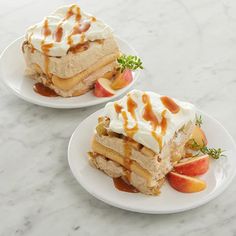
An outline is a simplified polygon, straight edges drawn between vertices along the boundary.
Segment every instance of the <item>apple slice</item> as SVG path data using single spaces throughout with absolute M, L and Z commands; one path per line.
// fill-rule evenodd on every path
M 94 95 L 98 97 L 109 97 L 114 95 L 115 93 L 115 92 L 111 87 L 111 81 L 105 78 L 99 78 L 95 83 L 94 91 Z
M 200 127 L 196 126 L 195 127 L 192 134 L 192 139 L 194 139 L 200 147 L 206 146 L 208 142 L 204 131 L 200 128 Z
M 186 158 L 186 161 L 182 162 L 180 162 L 176 165 L 175 165 L 174 169 L 177 173 L 182 174 L 189 176 L 197 176 L 206 173 L 209 168 L 209 156 L 207 155 L 202 155 L 204 156 L 200 156 L 191 158 Z
M 198 126 L 194 126 L 196 127 L 194 128 L 189 141 L 187 142 L 186 146 L 193 149 L 196 149 L 192 147 L 192 140 L 194 139 L 197 144 L 198 144 L 199 148 L 203 148 L 202 147 L 207 145 L 208 142 L 204 131 L 199 127 Z
M 199 192 L 205 189 L 206 188 L 206 184 L 204 181 L 197 178 L 192 177 L 184 175 L 179 174 L 175 172 L 170 172 L 167 177 L 170 185 L 175 189 L 180 192 L 186 193 L 190 193 Z
M 125 69 L 122 73 L 118 74 L 118 76 L 116 77 L 111 85 L 111 88 L 115 90 L 117 90 L 125 87 L 133 81 L 133 77 L 132 72 L 130 69 Z

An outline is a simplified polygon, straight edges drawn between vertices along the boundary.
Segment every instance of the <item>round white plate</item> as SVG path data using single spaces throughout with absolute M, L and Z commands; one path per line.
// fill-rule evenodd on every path
M 129 90 L 134 84 L 138 77 L 139 71 L 133 73 L 134 78 L 131 84 L 122 89 L 118 90 L 114 96 L 101 98 L 95 97 L 91 91 L 81 96 L 69 98 L 57 97 L 48 97 L 42 96 L 33 91 L 33 86 L 35 82 L 24 75 L 25 64 L 21 47 L 24 38 L 20 37 L 9 45 L 3 52 L 1 55 L 0 65 L 1 73 L 1 78 L 7 87 L 11 89 L 16 95 L 25 100 L 32 103 L 43 106 L 55 108 L 77 108 L 86 107 L 103 103 L 116 98 Z M 117 37 L 115 37 L 121 50 L 124 54 L 137 55 L 136 51 L 124 41 Z
M 192 193 L 188 194 L 179 192 L 175 190 L 166 182 L 161 189 L 161 194 L 158 196 L 149 196 L 139 193 L 130 193 L 119 191 L 114 187 L 112 179 L 100 171 L 90 166 L 88 162 L 87 153 L 90 149 L 90 145 L 91 141 L 97 121 L 97 117 L 103 114 L 103 108 L 90 116 L 81 123 L 74 132 L 70 140 L 68 150 L 68 157 L 69 165 L 74 176 L 81 185 L 91 194 L 95 197 L 107 203 L 116 207 L 131 211 L 144 213 L 159 214 L 174 213 L 188 210 L 203 205 L 216 197 L 225 190 L 232 180 L 236 172 L 236 160 L 235 156 L 236 152 L 236 146 L 231 136 L 220 123 L 210 116 L 199 111 L 203 118 L 203 128 L 206 133 L 210 147 L 220 147 L 224 149 L 227 157 L 221 158 L 217 160 L 211 159 L 210 168 L 208 172 L 200 178 L 206 181 L 207 187 L 204 191 L 197 193 Z

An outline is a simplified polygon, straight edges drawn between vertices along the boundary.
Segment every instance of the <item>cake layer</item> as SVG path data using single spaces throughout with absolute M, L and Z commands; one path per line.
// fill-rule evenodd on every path
M 94 135 L 94 139 L 99 143 L 104 146 L 116 152 L 121 156 L 136 162 L 143 168 L 149 172 L 154 180 L 158 180 L 162 178 L 172 169 L 174 164 L 180 160 L 184 155 L 184 148 L 185 144 L 192 132 L 193 124 L 190 122 L 176 132 L 174 136 L 167 144 L 163 146 L 161 153 L 156 153 L 141 144 L 138 143 L 131 139 L 115 133 L 109 130 L 110 119 L 105 117 L 99 117 L 99 123 L 96 128 L 97 133 Z M 128 147 L 128 152 L 126 151 Z
M 112 178 L 117 178 L 121 177 L 127 181 L 142 193 L 152 195 L 158 195 L 160 192 L 160 188 L 164 182 L 164 178 L 158 181 L 151 188 L 148 184 L 147 179 L 137 174 L 133 171 L 130 171 L 125 168 L 116 162 L 108 159 L 103 156 L 98 154 L 93 155 L 89 155 L 90 164 L 94 167 L 102 171 Z
M 23 44 L 23 51 L 26 63 L 28 67 L 34 70 L 34 66 L 33 68 L 32 65 L 37 64 L 45 74 L 51 74 L 58 77 L 62 79 L 67 79 L 76 75 L 86 70 L 92 66 L 97 63 L 102 59 L 105 61 L 101 62 L 105 65 L 115 59 L 119 57 L 120 54 L 118 46 L 114 38 L 112 37 L 99 41 L 89 42 L 89 47 L 85 50 L 80 52 L 74 53 L 70 51 L 64 56 L 60 57 L 56 57 L 48 56 L 44 54 L 38 50 L 32 50 L 31 45 L 27 42 Z M 109 58 L 104 59 L 107 55 Z
M 110 54 L 106 56 L 105 56 L 102 58 L 97 62 L 85 70 L 76 75 L 72 77 L 67 79 L 63 79 L 53 75 L 52 77 L 52 81 L 54 85 L 61 89 L 65 90 L 69 90 L 72 88 L 79 82 L 90 75 L 91 74 L 97 71 L 102 69 L 104 67 L 111 64 L 111 62 L 113 67 L 112 70 L 114 69 L 117 64 L 116 65 L 116 60 L 118 56 L 118 54 Z
M 39 82 L 41 82 L 48 87 L 52 89 L 58 94 L 63 97 L 79 96 L 87 92 L 91 89 L 93 88 L 95 82 L 98 78 L 106 76 L 107 73 L 115 74 L 116 70 L 116 62 L 113 62 L 92 73 L 88 76 L 81 80 L 73 87 L 71 89 L 67 90 L 62 89 L 53 84 L 51 80 L 46 77 L 45 75 L 35 74 L 31 75 L 32 78 Z
M 106 147 L 99 143 L 95 140 L 93 140 L 92 143 L 92 151 L 101 155 L 121 165 L 127 169 L 134 172 L 138 175 L 147 180 L 147 185 L 151 187 L 155 185 L 156 183 L 156 181 L 155 181 L 150 173 L 139 165 L 136 161 L 131 161 L 128 163 L 125 162 L 125 157 L 123 156 L 111 149 Z

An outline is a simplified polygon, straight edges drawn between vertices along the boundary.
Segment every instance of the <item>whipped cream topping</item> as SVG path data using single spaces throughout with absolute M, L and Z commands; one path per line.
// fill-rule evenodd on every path
M 108 103 L 105 107 L 105 115 L 110 118 L 110 122 L 109 129 L 117 133 L 127 136 L 149 148 L 156 153 L 159 153 L 164 144 L 168 143 L 173 137 L 176 131 L 177 131 L 190 121 L 194 122 L 195 118 L 195 109 L 194 105 L 164 96 L 151 92 L 145 92 L 137 90 L 133 90 L 121 99 L 115 102 Z
M 90 41 L 105 39 L 111 36 L 112 32 L 111 28 L 100 20 L 97 19 L 91 15 L 88 14 L 81 11 L 78 5 L 74 4 L 69 6 L 62 6 L 49 16 L 47 16 L 44 20 L 33 26 L 28 29 L 26 33 L 26 40 L 29 41 L 34 48 L 48 55 L 53 56 L 63 56 L 67 54 L 69 48 L 74 46 L 80 44 Z

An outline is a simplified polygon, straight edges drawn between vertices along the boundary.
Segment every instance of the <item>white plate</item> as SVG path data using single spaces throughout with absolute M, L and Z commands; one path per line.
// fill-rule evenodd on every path
M 149 196 L 139 193 L 130 193 L 119 191 L 114 187 L 112 179 L 98 170 L 89 165 L 87 157 L 87 153 L 90 149 L 91 138 L 92 138 L 97 121 L 97 117 L 103 113 L 103 109 L 96 112 L 83 121 L 74 132 L 70 140 L 68 150 L 68 161 L 73 174 L 79 183 L 91 194 L 95 197 L 109 204 L 119 208 L 136 212 L 156 214 L 174 213 L 188 210 L 203 205 L 216 197 L 225 190 L 232 180 L 236 172 L 236 160 L 235 156 L 236 152 L 236 146 L 231 136 L 220 123 L 213 118 L 199 111 L 198 113 L 202 115 L 204 123 L 203 128 L 206 133 L 210 147 L 220 147 L 227 151 L 225 153 L 227 157 L 216 160 L 211 160 L 209 171 L 204 175 L 200 177 L 207 182 L 207 187 L 203 192 L 187 194 L 178 192 L 169 186 L 167 181 L 161 189 L 161 194 L 158 196 Z
M 86 107 L 103 103 L 116 98 L 129 90 L 134 84 L 138 77 L 139 71 L 133 73 L 134 78 L 131 84 L 126 87 L 122 89 L 117 91 L 117 94 L 111 97 L 99 98 L 95 97 L 91 91 L 81 96 L 69 98 L 57 97 L 48 97 L 42 96 L 33 91 L 33 87 L 34 81 L 24 76 L 25 64 L 21 47 L 23 41 L 23 37 L 20 37 L 9 45 L 3 52 L 1 55 L 0 65 L 1 73 L 1 78 L 7 87 L 11 89 L 16 95 L 25 100 L 32 103 L 43 106 L 55 108 L 77 108 Z M 115 37 L 122 52 L 126 54 L 137 55 L 137 52 L 124 41 L 117 37 Z

